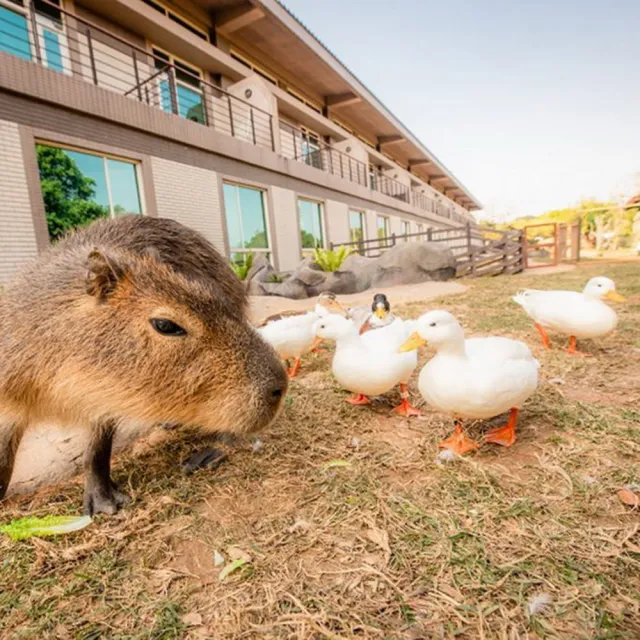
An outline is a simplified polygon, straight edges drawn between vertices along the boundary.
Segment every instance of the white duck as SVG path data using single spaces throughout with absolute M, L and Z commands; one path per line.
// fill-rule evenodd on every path
M 319 296 L 313 311 L 290 311 L 268 317 L 257 330 L 264 339 L 271 344 L 282 359 L 286 361 L 288 374 L 292 378 L 298 374 L 302 355 L 317 348 L 321 341 L 315 334 L 313 328 L 314 323 L 321 318 L 333 314 L 344 314 L 345 311 L 332 293 L 324 293 Z M 292 367 L 289 362 L 290 358 L 295 361 Z
M 518 293 L 513 300 L 522 306 L 527 314 L 534 320 L 534 325 L 540 334 L 544 348 L 550 349 L 550 343 L 545 329 L 550 329 L 570 336 L 567 352 L 576 355 L 577 338 L 593 338 L 602 336 L 614 330 L 617 325 L 617 314 L 602 300 L 606 299 L 617 302 L 624 302 L 625 298 L 617 293 L 614 282 L 607 277 L 593 277 L 587 284 L 582 293 L 570 291 L 550 290 L 552 291 L 525 290 Z
M 422 414 L 409 403 L 407 383 L 417 365 L 417 354 L 411 353 L 399 354 L 399 348 L 408 336 L 407 325 L 399 318 L 386 327 L 360 335 L 357 326 L 350 320 L 337 315 L 331 315 L 319 320 L 315 326 L 316 335 L 323 339 L 331 339 L 336 341 L 336 348 L 332 364 L 332 372 L 340 385 L 356 394 L 346 401 L 354 405 L 370 404 L 369 396 L 382 394 L 390 390 L 396 385 L 400 385 L 401 403 L 393 410 L 405 417 Z
M 428 403 L 441 411 L 452 413 L 455 419 L 455 434 L 438 445 L 443 448 L 448 448 L 460 455 L 477 448 L 479 444 L 464 436 L 460 419 L 488 419 L 510 410 L 510 417 L 507 426 L 489 431 L 485 437 L 485 441 L 510 447 L 515 441 L 515 429 L 519 408 L 537 389 L 539 364 L 525 343 L 501 337 L 472 338 L 465 340 L 463 328 L 448 311 L 437 310 L 426 313 L 416 321 L 416 330 L 400 348 L 401 353 L 410 351 L 429 343 L 437 353 L 424 367 L 420 373 L 418 386 L 422 396 Z

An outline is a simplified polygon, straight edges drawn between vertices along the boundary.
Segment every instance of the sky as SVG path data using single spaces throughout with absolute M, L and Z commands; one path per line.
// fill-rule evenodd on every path
M 608 199 L 627 188 L 632 177 L 640 172 L 640 0 L 283 0 L 286 6 L 367 86 L 484 205 L 484 217 L 502 220 L 574 205 L 584 198 Z

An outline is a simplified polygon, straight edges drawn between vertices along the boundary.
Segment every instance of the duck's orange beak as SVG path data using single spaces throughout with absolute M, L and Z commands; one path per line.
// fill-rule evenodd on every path
M 427 341 L 422 338 L 416 331 L 399 347 L 399 353 L 403 353 L 412 351 L 427 344 Z
M 316 336 L 311 347 L 310 351 L 312 351 L 318 348 L 323 342 L 323 338 Z
M 615 302 L 626 302 L 626 298 L 620 294 L 615 290 L 610 290 L 612 291 L 607 292 L 604 297 L 609 300 Z

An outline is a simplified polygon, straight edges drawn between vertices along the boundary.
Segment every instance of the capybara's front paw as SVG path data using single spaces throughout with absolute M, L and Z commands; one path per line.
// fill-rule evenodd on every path
M 104 513 L 108 515 L 112 515 L 116 513 L 119 508 L 129 503 L 130 499 L 126 494 L 118 490 L 114 483 L 108 492 L 99 486 L 92 489 L 87 489 L 84 496 L 83 515 L 93 516 L 99 513 Z
M 188 474 L 192 473 L 198 469 L 202 469 L 204 468 L 212 470 L 216 469 L 216 468 L 228 459 L 228 457 L 222 450 L 213 448 L 205 448 L 192 454 L 182 463 L 183 471 Z

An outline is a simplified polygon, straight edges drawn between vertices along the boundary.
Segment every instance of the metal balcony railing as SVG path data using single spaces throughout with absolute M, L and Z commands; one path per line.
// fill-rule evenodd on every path
M 275 149 L 272 115 L 204 80 L 196 69 L 177 61 L 173 62 L 165 55 L 157 55 L 134 45 L 116 35 L 49 2 L 42 0 L 43 11 L 35 11 L 32 4 L 25 8 L 19 7 L 0 13 L 0 49 L 53 70 L 116 92 L 164 111 L 209 127 L 257 146 Z
M 469 220 L 441 202 L 414 190 L 370 165 L 355 159 L 304 130 L 281 120 L 279 133 L 274 131 L 272 115 L 237 97 L 204 79 L 196 69 L 157 50 L 149 52 L 89 21 L 79 17 L 46 0 L 41 0 L 39 11 L 34 10 L 31 2 L 27 7 L 15 6 L 0 13 L 0 50 L 115 92 L 153 107 L 211 128 L 259 147 L 276 149 L 276 132 L 279 137 L 281 155 L 409 204 L 425 212 L 462 222 Z

